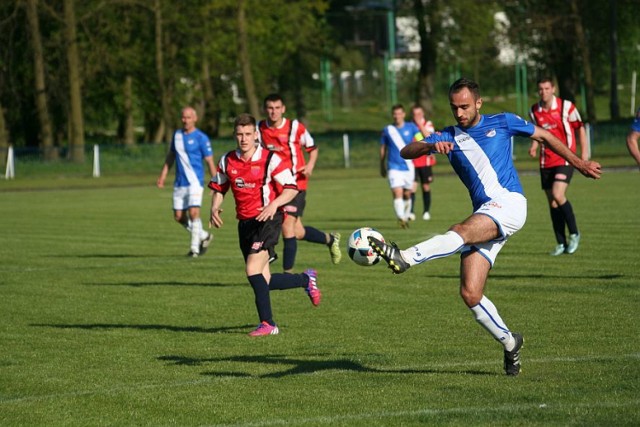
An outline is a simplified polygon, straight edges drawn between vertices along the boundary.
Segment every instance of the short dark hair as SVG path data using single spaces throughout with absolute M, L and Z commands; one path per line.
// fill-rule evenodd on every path
M 392 112 L 396 110 L 400 109 L 404 110 L 404 106 L 402 104 L 398 103 L 399 104 L 394 104 L 391 109 L 391 113 Z
M 536 85 L 540 85 L 539 84 L 548 82 L 551 83 L 552 86 L 555 86 L 553 79 L 549 76 L 543 76 L 537 80 Z
M 256 119 L 251 115 L 247 113 L 243 113 L 239 115 L 235 118 L 234 125 L 234 131 L 239 126 L 246 126 L 250 125 L 254 127 L 255 129 L 256 125 Z
M 282 96 L 280 94 L 276 93 L 272 93 L 268 95 L 264 98 L 263 104 L 266 108 L 267 102 L 275 102 L 279 101 L 283 103 L 281 104 L 284 104 L 284 100 Z
M 454 82 L 450 87 L 449 92 L 449 97 L 454 94 L 457 93 L 464 88 L 467 88 L 472 94 L 475 100 L 480 99 L 480 94 L 479 85 L 474 81 L 468 78 L 462 77 Z

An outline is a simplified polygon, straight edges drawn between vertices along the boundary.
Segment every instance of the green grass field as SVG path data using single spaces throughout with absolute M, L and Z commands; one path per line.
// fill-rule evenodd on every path
M 608 173 L 598 182 L 575 176 L 569 192 L 584 237 L 578 253 L 554 258 L 547 256 L 554 243 L 547 207 L 535 173 L 521 176 L 530 203 L 527 225 L 502 249 L 485 290 L 510 327 L 525 334 L 522 375 L 508 378 L 502 372 L 502 349 L 475 321 L 458 296 L 458 255 L 431 262 L 395 277 L 382 266 L 358 267 L 345 256 L 341 265 L 331 265 L 327 248 L 300 241 L 296 268 L 317 267 L 324 300 L 314 309 L 302 290 L 272 293 L 272 304 L 281 335 L 253 340 L 245 335 L 258 323 L 251 289 L 244 276 L 231 200 L 225 201 L 225 227 L 216 232 L 215 244 L 203 258 L 188 259 L 188 235 L 172 221 L 170 188 L 160 190 L 152 186 L 155 176 L 137 177 L 126 187 L 124 178 L 108 187 L 7 191 L 12 186 L 0 187 L 0 426 L 207 425 L 320 425 L 343 426 L 436 425 L 640 425 L 640 273 L 639 176 L 637 170 Z M 439 173 L 433 186 L 432 222 L 416 221 L 410 230 L 396 229 L 387 182 L 370 171 L 319 171 L 312 180 L 305 223 L 321 229 L 341 231 L 344 240 L 358 226 L 372 226 L 403 247 L 445 230 L 470 213 L 467 193 L 453 175 Z

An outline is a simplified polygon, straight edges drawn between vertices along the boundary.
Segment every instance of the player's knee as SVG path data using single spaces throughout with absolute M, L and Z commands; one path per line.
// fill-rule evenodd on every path
M 463 283 L 460 288 L 460 295 L 465 303 L 469 307 L 473 307 L 480 303 L 482 296 L 482 292 L 479 292 L 464 286 Z

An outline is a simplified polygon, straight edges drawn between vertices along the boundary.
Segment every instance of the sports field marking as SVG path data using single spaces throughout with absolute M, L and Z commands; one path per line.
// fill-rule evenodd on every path
M 278 419 L 252 423 L 230 424 L 212 424 L 207 427 L 264 427 L 282 425 L 327 424 L 349 421 L 360 421 L 368 419 L 378 419 L 404 417 L 431 416 L 438 416 L 451 414 L 492 413 L 520 413 L 526 410 L 553 411 L 564 411 L 585 408 L 622 408 L 640 405 L 640 399 L 627 401 L 599 402 L 587 402 L 575 404 L 552 403 L 508 405 L 493 407 L 462 407 L 442 409 L 432 409 L 428 408 L 411 411 L 383 412 L 328 416 L 286 420 Z
M 204 384 L 216 381 L 230 381 L 228 377 L 222 378 L 211 377 L 202 379 L 167 383 L 152 383 L 133 385 L 125 385 L 107 388 L 73 391 L 35 396 L 11 397 L 0 397 L 0 405 L 29 403 L 42 401 L 103 394 L 112 394 L 120 392 L 128 392 L 138 390 L 158 388 L 171 388 Z M 640 359 L 640 352 L 613 356 L 605 355 L 598 355 L 575 357 L 541 358 L 537 359 L 525 359 L 525 363 L 577 363 L 603 361 L 610 361 L 630 359 Z M 460 362 L 441 364 L 428 364 L 399 367 L 379 371 L 380 374 L 394 374 L 404 370 L 435 369 L 442 369 L 475 366 L 494 366 L 497 362 L 493 360 L 471 362 Z M 300 374 L 301 375 L 334 375 L 338 370 L 326 370 L 312 373 Z M 248 375 L 240 379 L 255 379 L 256 376 Z M 346 373 L 352 372 L 348 370 L 340 370 Z

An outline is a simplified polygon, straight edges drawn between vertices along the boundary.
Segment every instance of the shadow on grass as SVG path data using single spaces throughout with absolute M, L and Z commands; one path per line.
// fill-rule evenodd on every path
M 255 325 L 248 325 L 210 328 L 164 325 L 158 324 L 119 324 L 97 323 L 95 324 L 30 324 L 31 327 L 41 327 L 61 329 L 73 329 L 96 330 L 121 329 L 148 330 L 161 330 L 173 332 L 183 332 L 206 333 L 214 334 L 221 333 L 240 333 L 245 334 L 248 328 Z
M 218 377 L 245 377 L 268 378 L 280 378 L 292 375 L 311 374 L 323 371 L 343 371 L 388 374 L 460 374 L 484 376 L 498 376 L 495 372 L 472 370 L 420 369 L 384 369 L 372 368 L 345 358 L 320 360 L 297 359 L 281 355 L 259 356 L 237 356 L 214 358 L 196 358 L 172 355 L 159 357 L 158 360 L 165 361 L 175 365 L 200 366 L 208 363 L 227 362 L 250 363 L 263 365 L 292 366 L 284 371 L 256 375 L 248 372 L 230 371 L 204 371 L 202 375 Z
M 238 287 L 243 285 L 238 284 L 224 283 L 208 283 L 186 282 L 162 281 L 156 282 L 128 282 L 106 283 L 84 283 L 84 285 L 89 286 L 126 286 L 135 287 L 158 286 L 167 286 L 190 287 Z
M 86 259 L 97 258 L 114 259 L 137 258 L 157 258 L 157 256 L 153 254 L 63 254 L 58 254 L 56 255 L 50 255 L 47 257 L 54 258 L 77 258 Z

